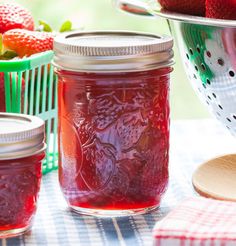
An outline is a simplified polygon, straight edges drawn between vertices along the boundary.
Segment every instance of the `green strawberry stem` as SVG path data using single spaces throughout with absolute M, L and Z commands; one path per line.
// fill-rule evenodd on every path
M 52 32 L 53 32 L 53 30 L 49 24 L 42 20 L 39 20 L 39 27 L 35 30 L 37 31 Z M 61 26 L 59 30 L 60 33 L 71 31 L 73 30 L 72 27 L 72 22 L 70 20 L 66 20 Z
M 72 31 L 72 22 L 68 20 L 64 22 L 61 27 L 59 31 L 61 33 L 65 32 Z
M 39 26 L 40 24 L 39 29 L 41 31 L 48 32 L 52 32 L 53 31 L 49 24 L 44 21 L 40 20 L 39 21 Z

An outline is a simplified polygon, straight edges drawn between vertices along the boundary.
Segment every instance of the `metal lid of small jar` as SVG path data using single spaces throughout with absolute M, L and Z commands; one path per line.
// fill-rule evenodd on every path
M 159 36 L 150 34 L 130 32 L 104 31 L 105 32 L 98 31 L 100 32 L 75 32 L 57 36 L 54 41 L 54 50 L 55 54 L 54 59 L 54 64 L 57 68 L 71 71 L 88 72 L 126 72 L 151 70 L 168 66 L 173 65 L 173 39 L 168 36 Z
M 37 117 L 33 116 L 18 114 L 0 113 L 0 160 L 4 160 L 21 158 L 37 154 L 45 150 L 46 146 L 44 139 L 44 132 L 45 128 L 44 121 Z

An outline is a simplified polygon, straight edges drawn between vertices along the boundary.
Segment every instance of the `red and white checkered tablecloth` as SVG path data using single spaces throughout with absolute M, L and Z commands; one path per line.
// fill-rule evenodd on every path
M 236 245 L 236 203 L 232 202 L 226 202 L 198 197 L 194 197 L 184 201 L 179 205 L 164 218 L 156 224 L 153 233 L 155 240 L 155 246 L 209 246 L 225 246 Z

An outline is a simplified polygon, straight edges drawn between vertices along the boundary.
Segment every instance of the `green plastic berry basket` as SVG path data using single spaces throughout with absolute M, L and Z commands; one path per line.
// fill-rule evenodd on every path
M 5 112 L 22 113 L 31 115 L 35 115 L 41 118 L 45 121 L 46 131 L 46 138 L 47 146 L 46 157 L 43 166 L 43 175 L 58 168 L 57 129 L 57 77 L 54 73 L 53 67 L 51 63 L 53 56 L 53 51 L 47 51 L 30 57 L 17 60 L 0 61 L 0 71 L 1 75 L 4 79 L 5 103 Z

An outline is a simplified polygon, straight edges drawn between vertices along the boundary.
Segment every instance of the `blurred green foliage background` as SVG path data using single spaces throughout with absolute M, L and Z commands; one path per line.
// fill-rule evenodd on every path
M 107 29 L 118 30 L 129 30 L 142 31 L 163 34 L 170 34 L 166 21 L 162 19 L 157 19 L 150 17 L 139 17 L 121 12 L 117 10 L 111 0 L 32 0 L 15 0 L 15 2 L 23 5 L 32 11 L 36 22 L 39 20 L 44 20 L 49 23 L 56 30 L 58 30 L 61 24 L 68 19 L 73 21 L 74 28 L 81 28 L 85 30 L 103 30 Z M 210 117 L 206 110 L 197 97 L 185 75 L 177 49 L 175 48 L 175 59 L 176 63 L 174 67 L 174 72 L 172 73 L 171 86 L 171 108 L 172 118 L 176 119 L 197 118 Z

